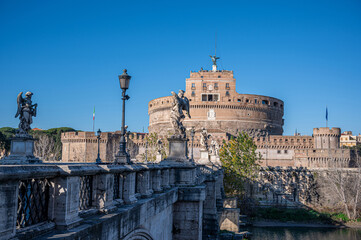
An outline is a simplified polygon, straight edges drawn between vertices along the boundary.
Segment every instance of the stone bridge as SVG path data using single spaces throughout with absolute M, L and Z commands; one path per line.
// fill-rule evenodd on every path
M 191 164 L 136 164 L 126 165 L 104 164 L 49 164 L 7 165 L 0 165 L 0 239 L 118 239 L 131 240 L 208 239 L 215 239 L 218 232 L 220 215 L 222 207 L 222 198 L 223 176 L 221 170 L 214 170 L 208 167 Z

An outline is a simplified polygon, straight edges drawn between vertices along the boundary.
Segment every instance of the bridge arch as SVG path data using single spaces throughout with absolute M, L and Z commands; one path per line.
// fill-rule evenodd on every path
M 145 229 L 137 229 L 135 230 L 129 234 L 124 238 L 121 239 L 123 240 L 154 240 L 151 236 L 149 232 Z

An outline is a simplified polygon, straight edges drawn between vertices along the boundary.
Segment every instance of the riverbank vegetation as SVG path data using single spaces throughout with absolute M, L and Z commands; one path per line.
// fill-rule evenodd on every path
M 294 209 L 280 208 L 270 207 L 272 208 L 257 208 L 252 218 L 254 220 L 275 220 L 283 222 L 300 222 L 317 223 L 332 224 L 336 224 L 354 222 L 361 222 L 361 218 L 359 218 L 352 220 L 348 218 L 346 214 L 342 213 L 336 213 L 320 212 L 310 209 L 298 208 Z

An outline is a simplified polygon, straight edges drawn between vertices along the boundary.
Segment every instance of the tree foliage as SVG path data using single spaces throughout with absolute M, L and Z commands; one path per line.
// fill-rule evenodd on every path
M 0 152 L 3 152 L 4 155 L 6 155 L 10 152 L 10 148 L 11 144 L 10 138 L 14 136 L 15 132 L 15 129 L 10 127 L 2 127 L 4 128 L 0 128 Z
M 147 147 L 146 151 L 148 152 L 146 153 L 141 154 L 142 160 L 145 161 L 147 154 L 147 161 L 151 162 L 155 162 L 156 160 L 156 156 L 159 149 L 162 156 L 162 158 L 166 158 L 168 154 L 168 145 L 169 145 L 168 141 L 164 138 L 165 139 L 160 139 L 157 133 L 150 133 L 146 138 Z M 158 144 L 158 140 L 162 140 L 162 144 L 160 145 Z
M 224 141 L 221 149 L 220 150 L 220 158 L 224 171 L 224 185 L 226 194 L 232 196 L 241 196 L 244 191 L 245 182 L 255 179 L 257 175 L 259 167 L 258 163 L 261 158 L 260 154 L 256 152 L 257 147 L 254 143 L 252 138 L 246 133 L 242 132 L 235 138 L 233 138 L 227 142 Z
M 46 130 L 30 130 L 29 134 L 38 140 L 34 142 L 34 156 L 41 158 L 46 161 L 49 160 L 60 160 L 62 154 L 61 152 L 62 148 L 61 137 L 61 133 L 66 132 L 73 131 L 77 131 L 72 128 L 66 127 L 62 127 L 58 128 L 53 128 Z M 0 128 L 0 149 L 3 150 L 5 149 L 5 155 L 9 153 L 10 147 L 10 142 L 11 144 L 10 138 L 14 136 L 16 132 L 15 128 L 8 127 Z

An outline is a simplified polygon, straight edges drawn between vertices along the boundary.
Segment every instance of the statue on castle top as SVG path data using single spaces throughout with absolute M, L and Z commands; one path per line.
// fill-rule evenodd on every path
M 188 98 L 184 96 L 184 92 L 183 90 L 179 90 L 178 96 L 175 92 L 171 92 L 173 96 L 173 100 L 170 118 L 171 116 L 171 122 L 175 132 L 175 135 L 177 135 L 184 138 L 186 137 L 186 130 L 182 123 L 182 122 L 186 114 L 190 119 L 191 117 L 189 111 L 189 102 Z M 183 111 L 184 109 L 185 113 L 184 115 Z
M 32 104 L 32 100 L 31 99 L 33 94 L 32 92 L 28 92 L 25 94 L 25 98 L 22 97 L 23 92 L 18 93 L 17 102 L 18 107 L 17 112 L 15 116 L 15 118 L 19 117 L 20 120 L 19 127 L 17 134 L 17 136 L 29 136 L 27 132 L 31 129 L 30 125 L 32 124 L 32 117 L 36 117 L 37 109 L 37 104 Z
M 211 56 L 210 54 L 211 60 L 212 58 L 213 65 L 217 65 L 217 60 L 221 58 L 217 57 L 215 56 L 217 55 Z

